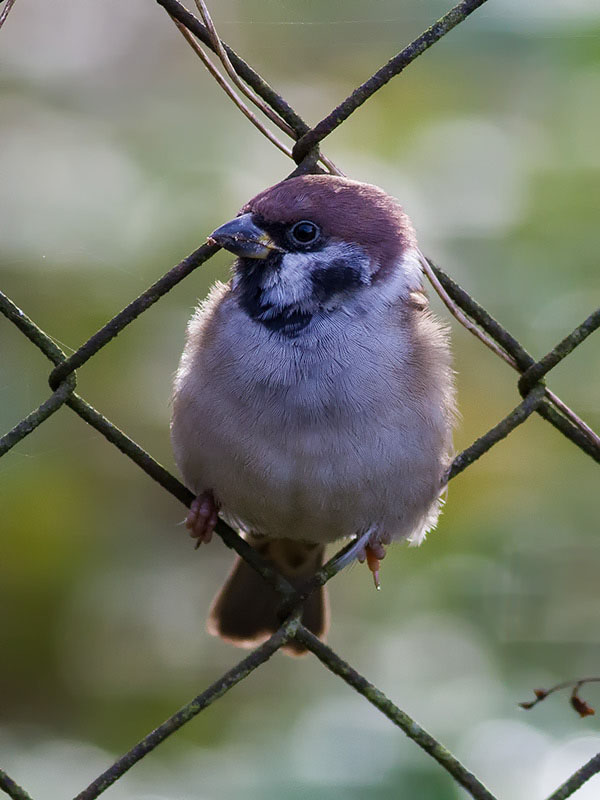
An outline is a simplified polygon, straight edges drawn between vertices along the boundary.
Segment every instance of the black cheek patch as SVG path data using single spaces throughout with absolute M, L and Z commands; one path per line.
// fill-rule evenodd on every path
M 240 305 L 243 309 L 252 319 L 256 319 L 271 306 L 264 304 L 262 283 L 265 270 L 276 270 L 280 268 L 281 260 L 281 253 L 274 252 L 265 259 L 261 260 L 246 258 L 239 258 L 236 263 L 236 271 L 239 277 L 240 297 Z
M 326 267 L 317 267 L 311 274 L 311 279 L 316 297 L 322 302 L 325 302 L 335 295 L 350 290 L 358 288 L 367 283 L 361 269 L 344 260 L 335 260 Z
M 252 319 L 260 314 L 263 309 L 261 302 L 262 297 L 261 276 L 260 270 L 252 259 L 238 259 L 238 269 L 240 276 L 240 305 Z

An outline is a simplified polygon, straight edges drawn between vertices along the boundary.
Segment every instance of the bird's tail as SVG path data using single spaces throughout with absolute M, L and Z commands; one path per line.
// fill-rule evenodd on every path
M 277 613 L 283 599 L 257 572 L 242 559 L 238 557 L 225 583 L 214 599 L 209 614 L 207 626 L 210 633 L 241 647 L 249 648 L 259 645 L 281 626 Z M 284 539 L 270 540 L 249 535 L 248 542 L 287 579 L 297 589 L 323 565 L 324 545 Z M 301 619 L 302 624 L 318 637 L 324 638 L 328 628 L 329 616 L 328 602 L 325 587 L 313 591 L 305 602 Z M 284 649 L 288 654 L 299 655 L 306 652 L 305 646 L 292 640 Z

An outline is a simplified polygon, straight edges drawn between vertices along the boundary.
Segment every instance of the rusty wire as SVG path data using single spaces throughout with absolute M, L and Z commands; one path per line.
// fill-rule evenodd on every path
M 0 11 L 0 28 L 2 27 L 6 20 L 10 12 L 16 1 L 17 0 L 5 0 L 5 5 Z
M 331 579 L 338 570 L 336 553 L 300 590 L 296 590 L 230 527 L 220 520 L 216 530 L 226 545 L 233 549 L 282 595 L 281 628 L 266 641 L 140 741 L 76 796 L 75 800 L 93 800 L 160 743 L 264 663 L 292 638 L 302 643 L 327 668 L 363 696 L 435 760 L 476 800 L 498 800 L 486 787 L 437 740 L 324 643 L 320 641 L 298 622 L 302 603 L 311 592 Z M 538 361 L 523 346 L 460 286 L 428 259 L 423 260 L 424 271 L 454 317 L 520 374 L 516 385 L 522 399 L 513 411 L 459 454 L 450 466 L 446 481 L 454 478 L 536 412 L 595 461 L 600 463 L 600 437 L 545 385 L 543 378 L 600 326 L 599 308 Z M 0 439 L 0 458 L 65 404 L 187 507 L 194 495 L 142 448 L 76 393 L 76 371 L 132 322 L 220 249 L 206 243 L 180 262 L 123 309 L 69 356 L 10 299 L 0 291 L 0 312 L 22 332 L 54 365 L 49 375 L 50 396 Z M 278 93 L 224 42 L 217 43 L 214 26 L 207 27 L 176 0 L 156 0 L 181 28 L 219 56 L 258 97 L 272 112 L 267 116 L 296 141 L 291 153 L 298 167 L 293 174 L 320 171 L 318 160 L 329 167 L 331 162 L 320 154 L 319 144 L 373 94 L 483 4 L 487 0 L 463 0 L 377 71 L 312 129 Z M 572 774 L 547 800 L 566 800 L 600 769 L 600 754 Z M 0 769 L 0 789 L 15 800 L 32 800 L 29 794 Z M 15 1 L 6 0 L 2 22 Z

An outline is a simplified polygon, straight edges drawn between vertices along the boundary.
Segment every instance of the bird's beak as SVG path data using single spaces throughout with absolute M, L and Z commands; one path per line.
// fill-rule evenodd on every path
M 217 228 L 207 239 L 208 244 L 217 244 L 236 255 L 248 258 L 265 259 L 273 251 L 283 251 L 272 240 L 266 232 L 254 223 L 251 213 L 245 213 Z

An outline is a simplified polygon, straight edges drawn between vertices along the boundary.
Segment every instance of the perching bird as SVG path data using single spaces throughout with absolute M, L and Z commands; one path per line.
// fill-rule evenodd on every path
M 197 496 L 185 523 L 198 542 L 209 542 L 219 512 L 296 587 L 321 567 L 326 543 L 357 536 L 359 561 L 366 557 L 376 576 L 386 543 L 404 539 L 417 544 L 437 522 L 444 474 L 450 462 L 455 398 L 446 329 L 430 315 L 422 286 L 423 276 L 413 226 L 397 201 L 378 187 L 334 176 L 309 175 L 289 179 L 256 195 L 233 220 L 218 228 L 209 238 L 237 256 L 229 284 L 217 283 L 192 317 L 173 392 L 172 440 L 177 463 L 187 485 Z M 276 613 L 282 599 L 240 558 L 210 609 L 209 630 L 240 646 L 255 646 L 281 625 Z M 316 591 L 305 602 L 302 621 L 316 636 L 325 636 L 328 613 L 324 592 Z M 287 649 L 301 653 L 303 647 L 293 642 Z

